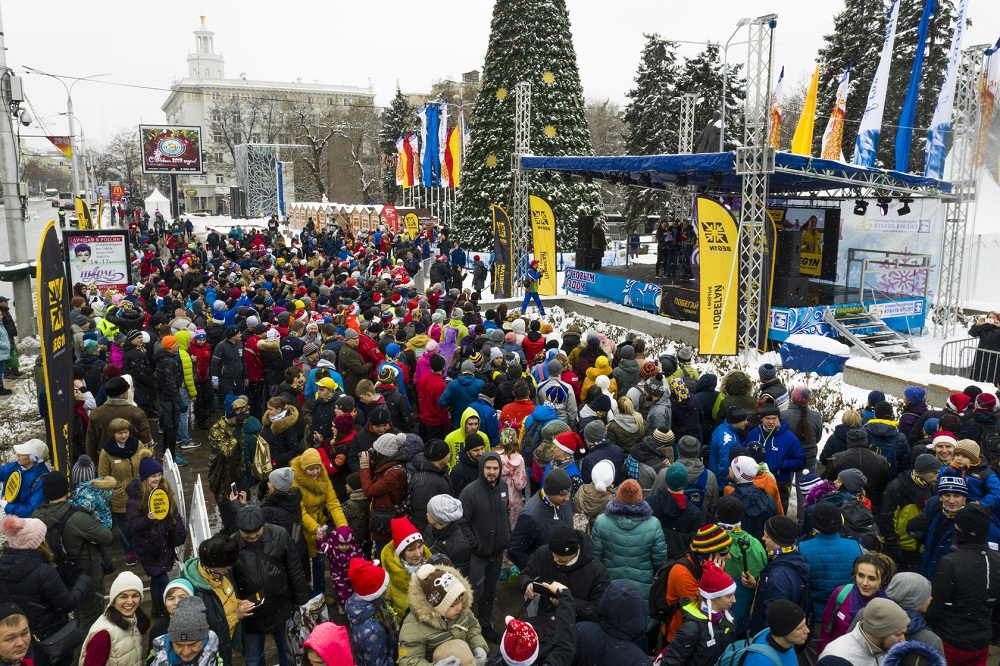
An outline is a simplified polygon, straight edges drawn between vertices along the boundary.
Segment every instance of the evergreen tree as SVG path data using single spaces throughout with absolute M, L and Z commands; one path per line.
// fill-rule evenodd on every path
M 390 105 L 383 114 L 379 138 L 380 147 L 383 158 L 382 188 L 385 194 L 387 203 L 394 204 L 401 198 L 402 190 L 396 183 L 396 172 L 395 165 L 397 157 L 396 143 L 400 136 L 410 133 L 415 129 L 417 121 L 414 108 L 401 92 L 397 83 L 396 93 Z
M 627 129 L 625 140 L 625 150 L 628 155 L 652 155 L 674 153 L 678 147 L 678 122 L 680 106 L 677 91 L 677 80 L 679 73 L 676 50 L 676 44 L 664 41 L 657 35 L 647 35 L 635 79 L 635 87 L 626 94 L 629 100 L 624 116 Z M 648 188 L 628 187 L 626 193 L 625 215 L 627 220 L 643 223 L 648 215 L 667 214 L 668 197 L 664 191 Z
M 709 43 L 704 50 L 692 58 L 686 58 L 678 79 L 677 88 L 678 94 L 693 93 L 701 100 L 695 109 L 694 129 L 696 150 L 698 136 L 713 118 L 713 114 L 720 109 L 722 96 L 722 64 L 719 44 Z M 746 95 L 746 80 L 740 75 L 743 65 L 729 61 L 726 90 L 725 149 L 732 150 L 742 143 L 743 135 L 744 102 Z M 707 152 L 717 152 L 718 146 L 712 148 Z M 675 145 L 670 152 L 677 152 Z
M 585 114 L 585 105 L 565 0 L 497 0 L 494 9 L 481 89 L 471 130 L 471 144 L 466 154 L 453 229 L 456 236 L 469 248 L 484 249 L 492 244 L 491 204 L 502 205 L 510 214 L 513 178 L 509 168 L 514 145 L 515 84 L 528 80 L 532 86 L 530 138 L 532 152 L 539 156 L 592 155 L 592 147 Z M 550 203 L 556 220 L 557 248 L 562 252 L 576 248 L 577 215 L 590 215 L 603 220 L 604 214 L 599 187 L 595 184 L 534 175 L 528 172 L 529 191 Z

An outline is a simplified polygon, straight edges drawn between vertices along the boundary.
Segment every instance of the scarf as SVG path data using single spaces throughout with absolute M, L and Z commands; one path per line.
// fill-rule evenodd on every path
M 135 436 L 130 436 L 126 441 L 124 445 L 119 445 L 117 441 L 113 437 L 106 442 L 103 449 L 113 458 L 128 459 L 132 458 L 137 453 L 139 442 Z

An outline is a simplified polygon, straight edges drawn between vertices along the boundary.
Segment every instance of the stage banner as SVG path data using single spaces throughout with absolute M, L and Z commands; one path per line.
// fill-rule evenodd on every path
M 82 230 L 95 229 L 89 206 L 86 201 L 82 198 L 77 197 L 75 200 L 75 206 L 78 217 L 78 228 Z
M 539 261 L 539 269 L 543 276 L 538 285 L 538 293 L 542 295 L 555 296 L 557 291 L 555 232 L 555 222 L 553 212 L 547 202 L 539 197 L 531 195 L 529 201 L 532 223 L 534 258 Z
M 493 281 L 495 298 L 511 298 L 513 291 L 513 270 L 511 246 L 512 238 L 511 223 L 504 209 L 498 205 L 492 204 L 494 239 L 494 274 Z
M 660 285 L 575 269 L 567 269 L 564 273 L 563 287 L 566 291 L 655 313 L 660 311 L 661 289 Z
M 394 206 L 390 205 L 384 205 L 382 212 L 382 216 L 388 227 L 394 234 L 398 234 L 399 226 L 398 212 Z
M 965 25 L 966 0 L 960 0 L 949 55 L 948 64 L 925 145 L 925 177 L 940 179 L 944 177 L 945 158 L 947 153 L 946 138 L 950 130 L 958 73 L 958 65 L 962 47 Z
M 64 472 L 74 464 L 70 457 L 71 430 L 74 419 L 74 401 L 72 339 L 69 317 L 70 309 L 70 290 L 66 277 L 61 248 L 54 221 L 50 221 L 43 230 L 37 258 L 36 283 L 39 331 L 46 403 L 48 415 L 48 442 L 54 467 Z
M 698 240 L 700 257 L 700 305 L 699 350 L 701 354 L 735 355 L 737 350 L 738 276 L 737 227 L 733 216 L 719 202 L 703 197 L 697 197 Z
M 782 121 L 784 113 L 783 102 L 783 90 L 784 67 L 782 67 L 778 80 L 773 93 L 770 111 L 770 122 L 768 144 L 776 150 L 780 150 L 780 142 Z
M 130 270 L 131 266 L 127 235 L 125 231 L 106 230 L 87 232 L 64 232 L 70 281 L 70 285 L 83 284 L 101 293 L 112 291 L 123 293 L 130 282 Z

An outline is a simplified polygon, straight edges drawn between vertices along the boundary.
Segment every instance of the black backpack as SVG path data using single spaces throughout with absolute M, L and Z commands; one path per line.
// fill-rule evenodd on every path
M 666 624 L 670 622 L 681 606 L 677 603 L 668 603 L 666 596 L 669 575 L 674 566 L 678 564 L 687 568 L 697 581 L 700 577 L 700 568 L 690 561 L 687 552 L 666 562 L 655 574 L 649 593 L 649 615 L 655 621 Z
M 844 522 L 841 528 L 841 535 L 857 541 L 866 549 L 870 551 L 881 551 L 883 546 L 881 536 L 872 513 L 860 500 L 847 500 L 840 507 Z
M 79 568 L 66 551 L 62 538 L 62 534 L 66 528 L 68 521 L 78 509 L 69 507 L 54 529 L 47 529 L 45 540 L 54 557 L 56 569 L 62 581 L 68 589 L 72 589 L 80 572 Z
M 980 446 L 982 457 L 991 465 L 1000 460 L 1000 433 L 996 426 L 977 423 L 976 424 L 980 429 L 980 434 L 978 440 Z

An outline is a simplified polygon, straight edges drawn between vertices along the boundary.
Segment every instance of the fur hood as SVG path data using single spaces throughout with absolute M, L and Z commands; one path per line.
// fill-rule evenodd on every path
M 271 340 L 263 339 L 258 342 L 257 347 L 260 352 L 280 353 L 280 340 Z
M 266 412 L 262 418 L 262 425 L 266 427 L 270 427 L 273 435 L 280 435 L 294 427 L 297 423 L 299 416 L 299 412 L 294 406 L 288 405 L 286 408 L 287 414 L 276 421 L 271 421 L 269 416 Z
M 290 461 L 294 472 L 295 483 L 303 492 L 318 496 L 324 496 L 328 487 L 332 487 L 325 466 L 323 466 L 315 449 L 312 449 Z M 320 463 L 321 472 L 315 480 L 306 473 L 307 467 Z M 316 455 L 310 455 L 311 450 Z
M 411 577 L 409 589 L 410 610 L 420 622 L 441 631 L 448 629 L 448 621 L 430 606 L 422 587 L 422 581 L 415 575 Z M 455 576 L 464 587 L 466 591 L 463 597 L 463 610 L 471 612 L 473 600 L 472 586 L 468 580 L 455 568 L 443 565 L 436 565 L 436 567 Z
M 907 656 L 915 653 L 921 655 L 932 666 L 945 666 L 945 661 L 937 651 L 931 647 L 918 641 L 912 640 L 908 640 L 895 644 L 885 655 L 882 662 L 883 666 L 901 666 Z

